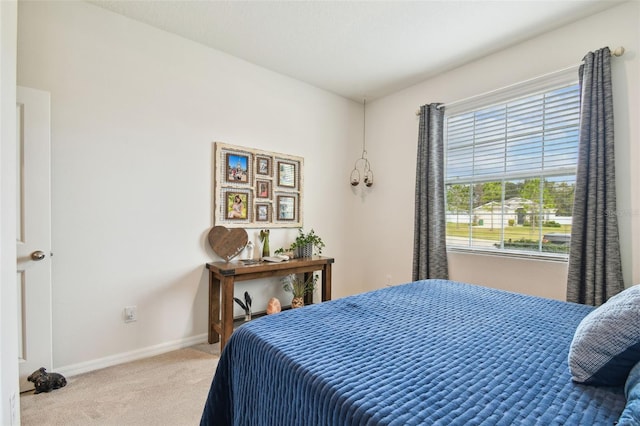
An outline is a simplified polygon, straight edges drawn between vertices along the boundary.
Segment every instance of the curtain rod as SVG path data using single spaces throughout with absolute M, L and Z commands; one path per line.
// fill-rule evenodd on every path
M 438 109 L 442 107 L 449 106 L 463 102 L 468 101 L 479 96 L 486 96 L 491 94 L 505 89 L 506 88 L 500 88 L 495 90 L 484 93 L 480 95 L 475 95 L 471 97 L 451 102 L 446 104 L 444 103 L 438 105 Z M 622 46 L 620 46 L 611 51 L 611 57 L 618 57 L 623 56 L 625 52 L 625 48 Z M 579 64 L 557 71 L 547 74 L 548 76 L 557 72 L 563 72 L 571 68 L 579 66 Z M 416 116 L 420 116 L 420 107 L 416 111 Z M 535 78 L 540 78 L 539 76 Z

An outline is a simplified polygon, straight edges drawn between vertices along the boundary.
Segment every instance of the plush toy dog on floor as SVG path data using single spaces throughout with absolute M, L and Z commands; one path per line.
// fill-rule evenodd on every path
M 65 377 L 58 373 L 47 373 L 45 368 L 41 367 L 30 375 L 27 380 L 34 383 L 35 389 L 35 394 L 46 392 L 63 387 L 67 384 Z

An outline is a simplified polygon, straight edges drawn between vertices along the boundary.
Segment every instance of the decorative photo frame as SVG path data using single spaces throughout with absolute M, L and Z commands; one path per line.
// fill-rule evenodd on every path
M 256 203 L 256 207 L 255 222 L 271 222 L 271 204 L 265 203 Z
M 296 194 L 281 194 L 276 196 L 276 220 L 279 222 L 296 222 L 298 219 L 298 200 Z
M 247 192 L 230 189 L 224 191 L 225 209 L 226 216 L 228 220 L 248 220 L 250 212 L 250 194 Z
M 256 173 L 260 175 L 271 176 L 272 174 L 272 157 L 256 156 Z
M 304 161 L 302 157 L 215 142 L 214 147 L 214 207 L 214 226 L 253 228 L 302 227 L 303 187 L 303 175 Z
M 256 179 L 256 198 L 266 198 L 270 199 L 271 197 L 271 181 L 267 180 L 264 180 Z
M 277 163 L 277 182 L 278 186 L 286 188 L 297 188 L 297 164 L 293 162 L 279 160 Z
M 230 152 L 225 155 L 226 170 L 226 174 L 225 174 L 227 182 L 240 183 L 249 183 L 249 172 L 250 156 Z

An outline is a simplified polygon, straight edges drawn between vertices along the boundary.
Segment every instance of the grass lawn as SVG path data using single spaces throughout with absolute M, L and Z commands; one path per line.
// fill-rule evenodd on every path
M 520 226 L 507 226 L 504 230 L 504 237 L 505 241 L 512 240 L 518 240 L 522 239 L 538 241 L 541 235 L 552 233 L 571 233 L 571 225 L 563 225 L 560 227 L 543 227 L 541 233 L 538 227 L 533 228 Z M 473 238 L 487 240 L 500 241 L 501 237 L 501 231 L 497 226 L 493 230 L 487 227 L 472 226 Z M 469 228 L 468 224 L 459 224 L 447 222 L 447 236 L 469 237 Z

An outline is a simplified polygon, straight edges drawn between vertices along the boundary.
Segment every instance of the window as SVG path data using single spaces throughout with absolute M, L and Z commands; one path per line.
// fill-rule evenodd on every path
M 445 117 L 446 161 L 445 179 L 447 210 L 447 247 L 470 250 L 499 252 L 506 254 L 568 258 L 578 146 L 579 120 L 579 87 L 574 81 L 535 91 L 525 88 L 527 93 L 514 96 L 512 89 L 508 99 L 477 107 L 471 108 L 457 107 Z

